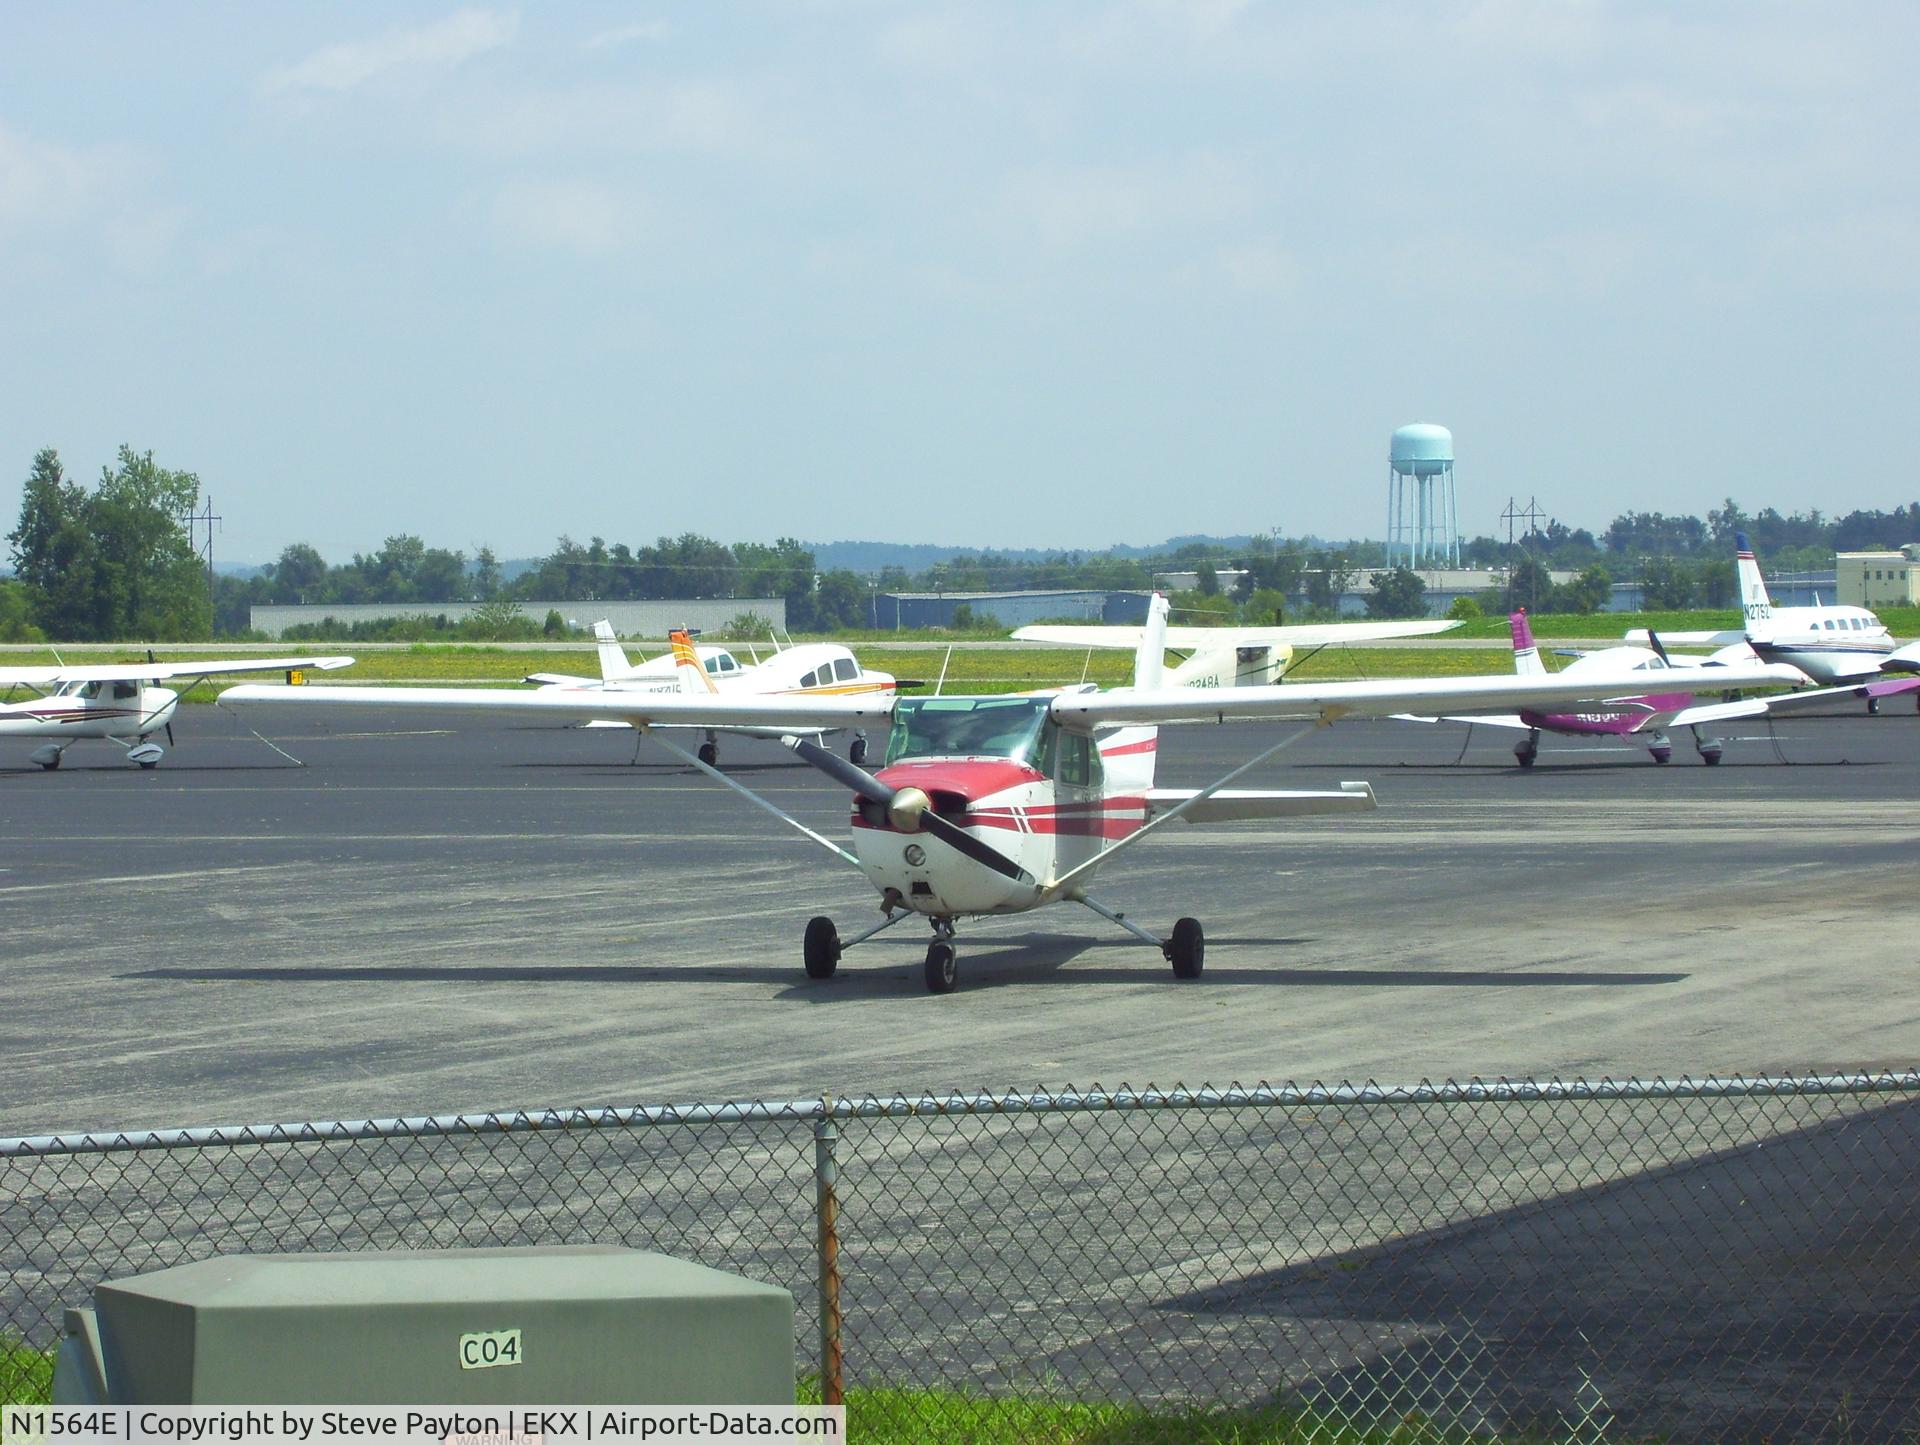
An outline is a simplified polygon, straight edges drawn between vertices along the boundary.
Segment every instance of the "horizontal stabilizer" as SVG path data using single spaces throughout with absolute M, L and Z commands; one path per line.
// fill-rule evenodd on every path
M 534 673 L 526 676 L 523 681 L 530 684 L 570 686 L 581 686 L 598 685 L 600 679 L 571 674 L 549 673 Z
M 1180 815 L 1185 822 L 1198 823 L 1268 819 L 1373 810 L 1377 806 L 1371 784 L 1361 781 L 1342 782 L 1339 791 L 1268 791 L 1221 789 Z M 1148 814 L 1156 816 L 1166 813 L 1197 795 L 1199 789 L 1153 789 L 1147 793 Z

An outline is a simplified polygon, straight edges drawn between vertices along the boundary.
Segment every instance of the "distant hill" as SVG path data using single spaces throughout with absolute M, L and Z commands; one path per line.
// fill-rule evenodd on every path
M 979 555 L 985 552 L 1014 561 L 1037 562 L 1065 554 L 1137 558 L 1164 555 L 1195 544 L 1232 550 L 1247 547 L 1252 540 L 1246 536 L 1183 535 L 1156 544 L 1114 544 L 1065 548 L 989 548 L 844 540 L 822 543 L 802 543 L 813 552 L 820 571 L 849 570 L 865 575 L 892 566 L 916 573 L 961 555 Z

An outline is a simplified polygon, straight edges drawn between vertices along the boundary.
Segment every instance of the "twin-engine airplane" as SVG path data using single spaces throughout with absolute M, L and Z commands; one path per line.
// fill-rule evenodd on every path
M 1716 663 L 1755 659 L 1791 664 L 1822 685 L 1855 684 L 1891 672 L 1920 673 L 1920 642 L 1900 647 L 1877 615 L 1867 608 L 1832 604 L 1790 608 L 1774 606 L 1746 534 L 1736 533 L 1736 565 L 1745 623 L 1741 630 L 1664 633 L 1661 640 L 1670 645 L 1711 645 L 1720 648 L 1706 661 Z M 1645 644 L 1650 641 L 1645 629 L 1628 632 L 1627 642 Z M 1879 695 L 1867 695 L 1867 711 L 1878 712 Z
M 28 687 L 41 694 L 30 700 L 0 703 L 0 737 L 44 737 L 54 739 L 30 753 L 29 760 L 48 770 L 58 769 L 67 748 L 80 739 L 101 739 L 124 748 L 128 760 L 148 770 L 156 766 L 166 751 L 149 738 L 162 730 L 173 744 L 171 722 L 180 698 L 176 691 L 143 684 L 179 678 L 195 681 L 215 674 L 284 671 L 292 678 L 304 669 L 329 670 L 351 665 L 352 656 L 294 658 L 207 660 L 160 663 L 0 667 L 0 688 Z
M 742 665 L 727 648 L 695 645 L 686 629 L 669 632 L 670 653 L 632 665 L 607 620 L 594 623 L 601 673 L 598 679 L 565 674 L 534 673 L 525 680 L 542 685 L 541 692 L 616 694 L 662 694 L 756 696 L 824 696 L 892 693 L 898 685 L 892 674 L 864 668 L 847 647 L 829 643 L 799 644 L 778 651 L 765 661 Z M 711 767 L 718 764 L 717 734 L 724 732 L 778 739 L 782 731 L 748 727 L 708 727 L 698 751 L 699 761 Z M 869 745 L 862 731 L 849 747 L 849 756 L 856 765 L 865 761 Z M 626 727 L 626 720 L 608 713 L 581 724 L 587 727 Z M 833 729 L 807 729 L 805 734 L 816 738 Z
M 1718 723 L 1805 711 L 1845 698 L 1869 699 L 1920 691 L 1920 678 L 1890 679 L 1731 701 L 1699 702 L 1696 694 L 1728 688 L 1722 668 L 1755 659 L 1683 662 L 1668 656 L 1660 635 L 1651 636 L 1651 647 L 1623 646 L 1582 654 L 1556 675 L 1570 678 L 1590 673 L 1630 671 L 1640 676 L 1640 693 L 1611 698 L 1575 711 L 1528 709 L 1512 714 L 1406 717 L 1411 721 L 1453 721 L 1525 732 L 1513 751 L 1521 768 L 1531 768 L 1536 761 L 1541 734 L 1640 740 L 1656 764 L 1668 764 L 1673 752 L 1669 729 L 1688 728 L 1703 763 L 1716 766 L 1723 756 L 1724 740 L 1703 735 L 1701 729 Z M 1548 676 L 1524 610 L 1509 615 L 1517 676 Z
M 832 977 L 844 952 L 912 914 L 927 918 L 934 933 L 925 957 L 925 985 L 936 993 L 954 988 L 956 922 L 968 917 L 1022 913 L 1055 902 L 1076 902 L 1161 950 L 1179 979 L 1201 976 L 1204 934 L 1197 920 L 1182 917 L 1162 940 L 1089 893 L 1097 868 L 1175 820 L 1202 822 L 1364 811 L 1375 805 L 1368 783 L 1347 783 L 1331 791 L 1235 791 L 1229 784 L 1302 738 L 1342 717 L 1384 715 L 1420 707 L 1508 709 L 1599 701 L 1641 686 L 1631 671 L 1544 677 L 1495 676 L 1306 684 L 1200 690 L 1164 686 L 1165 599 L 1155 597 L 1136 657 L 1133 687 L 1104 691 L 1084 686 L 1040 694 L 907 698 L 891 695 L 741 698 L 654 694 L 631 696 L 448 689 L 237 687 L 220 698 L 224 705 L 347 706 L 506 714 L 566 721 L 616 714 L 663 746 L 862 872 L 878 893 L 882 920 L 844 940 L 826 915 L 809 921 L 801 950 L 808 976 Z M 788 729 L 787 746 L 853 793 L 851 851 L 690 754 L 658 730 L 677 725 Z M 1306 722 L 1200 790 L 1154 786 L 1158 724 L 1290 720 Z M 803 730 L 864 723 L 889 728 L 884 766 L 873 774 L 795 735 Z M 1805 680 L 1791 667 L 1750 664 L 1725 670 L 1728 686 L 1792 685 Z

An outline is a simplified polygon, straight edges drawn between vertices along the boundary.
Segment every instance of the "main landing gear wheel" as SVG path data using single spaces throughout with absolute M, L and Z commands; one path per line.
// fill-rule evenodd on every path
M 1515 748 L 1516 761 L 1521 768 L 1526 769 L 1534 767 L 1537 756 L 1537 744 L 1529 742 L 1524 742 Z
M 868 740 L 862 735 L 857 735 L 849 747 L 848 754 L 849 761 L 856 766 L 865 765 L 869 752 Z
M 1704 764 L 1708 766 L 1718 765 L 1722 759 L 1722 751 L 1718 748 L 1711 748 L 1701 750 L 1701 757 Z
M 1880 699 L 1876 697 L 1868 697 L 1866 704 L 1866 711 L 1869 716 L 1877 716 L 1880 711 Z
M 816 916 L 809 920 L 804 936 L 803 951 L 805 970 L 809 977 L 818 980 L 828 979 L 834 975 L 842 950 L 836 927 L 831 918 L 824 916 Z
M 1171 964 L 1175 977 L 1186 981 L 1201 977 L 1204 963 L 1204 934 L 1201 924 L 1194 918 L 1184 917 L 1177 920 L 1163 950 Z
M 40 762 L 40 766 L 45 770 L 51 771 L 59 768 L 61 764 L 61 754 L 55 753 L 51 758 Z
M 1670 747 L 1655 747 L 1650 750 L 1650 755 L 1654 763 L 1658 765 L 1665 765 L 1671 762 L 1672 751 Z
M 717 747 L 714 742 L 709 741 L 701 744 L 697 751 L 699 761 L 709 767 L 717 766 L 718 759 Z
M 925 986 L 931 993 L 942 994 L 952 992 L 956 985 L 957 970 L 955 950 L 951 944 L 941 940 L 935 940 L 928 947 L 924 965 Z

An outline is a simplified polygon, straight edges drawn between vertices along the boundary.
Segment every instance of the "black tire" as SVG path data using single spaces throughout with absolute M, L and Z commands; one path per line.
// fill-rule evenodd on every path
M 706 741 L 699 746 L 697 753 L 700 762 L 709 767 L 717 766 L 718 759 L 716 743 Z
M 956 986 L 957 976 L 956 954 L 952 945 L 939 939 L 929 944 L 924 965 L 925 984 L 929 992 L 943 994 L 952 992 Z
M 1880 711 L 1880 699 L 1876 697 L 1867 698 L 1866 711 L 1869 716 L 1877 716 Z
M 57 754 L 52 760 L 41 764 L 44 770 L 52 771 L 58 769 L 61 764 L 61 758 Z
M 1656 765 L 1668 765 L 1671 760 L 1671 749 L 1652 749 L 1649 754 Z
M 830 979 L 834 974 L 843 950 L 832 918 L 825 916 L 816 916 L 810 919 L 805 931 L 803 946 L 804 969 L 809 977 L 818 980 Z
M 849 746 L 848 755 L 848 760 L 856 766 L 861 766 L 865 764 L 869 753 L 869 746 L 868 741 L 865 737 L 857 736 Z
M 1533 767 L 1538 753 L 1533 749 L 1526 749 L 1516 752 L 1516 760 L 1521 769 L 1529 769 Z
M 1191 980 L 1201 977 L 1204 965 L 1204 933 L 1201 925 L 1195 918 L 1184 917 L 1176 921 L 1165 949 L 1176 979 Z
M 1703 763 L 1708 766 L 1715 766 L 1721 763 L 1722 753 L 1716 749 L 1710 751 L 1702 752 Z
M 139 762 L 138 765 L 142 770 L 151 770 L 157 767 L 158 759 L 152 760 L 144 760 Z

